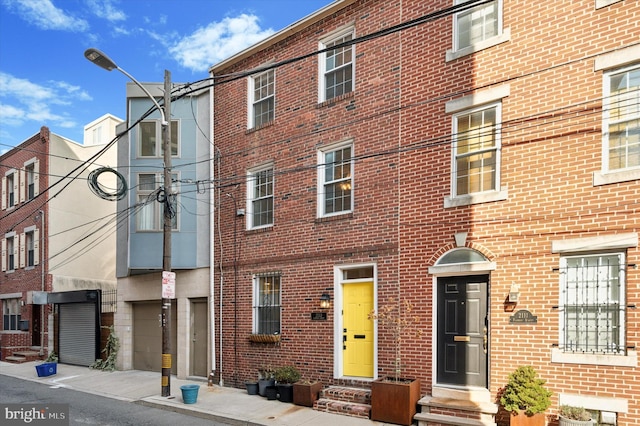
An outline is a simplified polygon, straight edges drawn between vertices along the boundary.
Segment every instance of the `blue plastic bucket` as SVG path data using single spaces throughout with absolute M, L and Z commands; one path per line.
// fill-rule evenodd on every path
M 200 385 L 188 384 L 190 385 L 185 385 L 179 386 L 182 392 L 183 402 L 186 404 L 192 404 L 196 403 L 197 399 L 198 392 Z

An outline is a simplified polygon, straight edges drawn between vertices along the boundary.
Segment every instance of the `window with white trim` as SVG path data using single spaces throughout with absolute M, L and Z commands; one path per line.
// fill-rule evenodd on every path
M 2 255 L 1 264 L 3 272 L 10 272 L 14 271 L 18 267 L 17 263 L 19 255 L 19 246 L 15 232 L 12 232 L 8 234 L 7 233 L 4 239 L 2 239 L 1 246 Z
M 19 188 L 19 183 L 18 174 L 15 169 L 11 169 L 5 173 L 5 174 L 2 178 L 2 210 L 16 206 L 18 204 Z
M 452 184 L 454 197 L 483 192 L 499 190 L 500 157 L 500 134 L 501 104 L 497 103 L 457 114 L 453 118 L 453 175 Z
M 261 274 L 254 276 L 253 330 L 253 334 L 280 334 L 281 330 L 281 276 L 275 273 L 273 274 Z
M 258 228 L 273 225 L 274 217 L 274 182 L 273 167 L 270 165 L 248 172 L 247 187 L 247 229 Z
M 497 0 L 465 10 L 454 15 L 454 50 L 456 51 L 473 46 L 500 34 L 502 30 L 501 19 L 501 2 Z M 454 4 L 459 5 L 469 2 L 471 0 L 456 0 Z
M 21 241 L 21 244 L 24 244 L 24 250 L 21 246 L 21 252 L 25 252 L 25 258 L 23 261 L 21 258 L 21 266 L 33 267 L 39 264 L 39 255 L 38 251 L 39 247 L 39 229 L 33 229 L 31 230 L 26 230 L 23 237 L 24 241 Z
M 10 330 L 16 331 L 19 330 L 20 321 L 21 317 L 21 313 L 20 298 L 9 298 L 7 299 L 2 299 L 3 321 L 3 330 L 7 331 Z
M 568 255 L 560 258 L 560 302 L 559 306 L 560 320 L 560 350 L 566 353 L 607 354 L 625 354 L 625 253 L 613 253 L 588 254 L 580 255 Z
M 249 78 L 249 87 L 250 105 L 249 110 L 250 114 L 249 121 L 249 128 L 259 127 L 268 123 L 274 120 L 275 102 L 275 70 L 269 70 L 265 72 Z
M 354 165 L 352 152 L 353 148 L 352 143 L 333 146 L 327 149 L 318 151 L 318 188 L 318 217 L 326 216 L 344 213 L 351 212 L 353 208 L 353 173 Z
M 141 121 L 138 126 L 138 157 L 151 157 L 158 158 L 164 156 L 164 148 L 162 140 L 162 127 L 160 121 L 157 120 Z M 180 144 L 179 135 L 179 120 L 171 120 L 171 155 L 176 158 L 179 154 L 179 148 Z
M 603 171 L 620 171 L 640 168 L 640 65 L 637 64 L 633 66 L 604 73 L 603 127 Z
M 36 197 L 39 193 L 39 160 L 35 159 L 25 164 L 26 200 L 30 200 Z
M 354 37 L 353 29 L 347 29 L 321 42 L 319 48 L 320 50 L 331 49 L 319 55 L 320 75 L 319 81 L 320 85 L 319 96 L 319 101 L 323 102 L 353 91 L 354 90 L 355 72 L 354 62 L 355 58 L 355 48 L 353 44 L 342 45 L 345 43 L 349 43 Z
M 136 190 L 137 202 L 138 203 L 135 214 L 137 231 L 162 231 L 164 224 L 164 216 L 165 208 L 164 193 L 159 189 L 163 186 L 164 180 L 163 174 L 159 173 L 140 173 L 137 175 L 138 181 Z M 178 174 L 172 174 L 172 194 L 170 202 L 169 211 L 172 221 L 172 230 L 178 230 L 178 187 L 177 182 L 178 178 Z

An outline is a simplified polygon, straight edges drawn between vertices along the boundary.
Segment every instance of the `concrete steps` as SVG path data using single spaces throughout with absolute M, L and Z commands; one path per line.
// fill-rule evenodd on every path
M 336 386 L 331 386 L 320 391 L 319 399 L 314 402 L 313 410 L 367 419 L 370 418 L 371 404 L 371 393 L 370 389 Z
M 12 363 L 21 363 L 39 360 L 43 359 L 39 352 L 31 349 L 22 349 L 20 350 L 13 351 L 11 356 L 7 356 L 4 361 Z

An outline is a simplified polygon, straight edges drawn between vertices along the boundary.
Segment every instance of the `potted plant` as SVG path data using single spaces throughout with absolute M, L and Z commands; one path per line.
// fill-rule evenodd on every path
M 419 328 L 420 318 L 413 314 L 413 305 L 408 301 L 396 300 L 392 298 L 387 305 L 380 308 L 377 312 L 373 311 L 368 315 L 369 319 L 377 321 L 379 326 L 390 329 L 392 335 L 395 353 L 395 370 L 394 375 L 379 378 L 371 383 L 371 420 L 406 425 L 411 425 L 416 411 L 416 405 L 420 395 L 420 380 L 402 377 L 401 373 L 402 361 L 401 353 L 402 339 L 411 336 L 419 337 L 423 331 Z
M 293 403 L 302 406 L 313 407 L 314 403 L 318 398 L 323 386 L 321 381 L 303 379 L 298 381 L 293 384 Z
M 301 378 L 300 373 L 296 367 L 290 365 L 286 365 L 276 369 L 274 374 L 278 391 L 278 399 L 282 402 L 293 402 L 293 383 L 297 382 Z
M 578 407 L 567 405 L 561 405 L 559 412 L 559 426 L 589 426 L 593 425 L 593 421 L 591 413 L 583 407 Z
M 532 366 L 520 366 L 513 372 L 509 376 L 508 382 L 504 389 L 500 398 L 500 402 L 506 411 L 510 412 L 510 425 L 515 426 L 522 426 L 526 425 L 531 426 L 544 426 L 546 421 L 545 412 L 551 404 L 551 398 L 552 392 L 545 388 L 546 381 L 538 377 L 537 373 Z
M 261 367 L 258 371 L 259 375 L 258 385 L 259 395 L 262 396 L 266 396 L 266 388 L 269 386 L 275 386 L 274 371 L 272 367 L 267 365 Z

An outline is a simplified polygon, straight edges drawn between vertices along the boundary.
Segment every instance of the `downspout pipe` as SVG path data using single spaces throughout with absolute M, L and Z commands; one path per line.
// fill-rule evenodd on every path
M 216 338 L 215 281 L 215 267 L 216 263 L 215 254 L 215 215 L 216 211 L 215 204 L 216 200 L 215 193 L 215 186 L 212 186 L 209 196 L 210 197 L 209 226 L 210 231 L 209 234 L 210 255 L 209 266 L 210 271 L 209 286 L 209 307 L 210 351 L 211 357 L 210 361 L 211 369 L 208 379 L 208 385 L 212 387 L 216 368 Z M 209 88 L 209 137 L 211 141 L 210 148 L 210 169 L 209 174 L 210 178 L 215 177 L 216 167 L 215 168 L 216 150 L 214 136 L 214 127 L 213 110 L 214 104 L 214 89 L 213 86 Z

